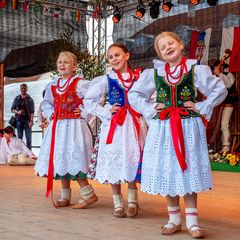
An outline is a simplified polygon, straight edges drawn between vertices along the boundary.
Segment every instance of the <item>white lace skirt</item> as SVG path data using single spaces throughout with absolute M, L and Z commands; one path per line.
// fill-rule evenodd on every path
M 206 137 L 205 127 L 202 122 L 201 118 L 197 117 L 182 119 L 182 124 L 184 135 L 187 168 L 183 173 L 176 156 L 173 144 L 170 124 L 169 120 L 162 121 L 158 120 L 152 120 L 150 124 L 146 141 L 143 154 L 141 185 L 141 191 L 152 194 L 160 194 L 164 196 L 169 195 L 173 197 L 177 195 L 182 196 L 188 193 L 198 192 L 212 188 L 211 170 L 209 161 Z
M 109 131 L 110 121 L 106 124 L 102 124 L 101 128 L 98 153 L 97 158 L 96 172 L 95 179 L 102 183 L 109 183 L 113 184 L 134 181 L 137 171 L 138 165 L 140 158 L 139 141 L 138 143 L 137 134 L 133 122 L 132 117 L 128 112 L 123 126 L 117 125 L 114 134 L 113 140 L 111 144 L 106 144 L 107 135 Z M 140 144 L 142 145 L 145 140 L 147 131 L 146 124 L 143 119 L 140 120 L 141 132 L 141 137 Z
M 87 173 L 93 147 L 92 144 L 92 138 L 91 133 L 84 119 L 65 119 L 63 120 L 58 120 L 56 130 L 55 142 L 54 165 L 54 176 L 58 175 L 63 176 L 67 174 L 74 176 L 80 172 Z M 42 144 L 39 153 L 38 159 L 34 168 L 36 172 L 39 176 L 44 176 L 48 174 L 48 169 L 50 150 L 52 131 L 52 122 L 51 122 L 44 136 Z

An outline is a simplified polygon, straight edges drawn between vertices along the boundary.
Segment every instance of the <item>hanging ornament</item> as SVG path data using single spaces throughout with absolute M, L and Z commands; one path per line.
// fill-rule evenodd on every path
M 92 15 L 95 20 L 97 20 L 100 13 L 100 9 L 98 5 Z
M 80 22 L 80 11 L 78 11 L 80 10 L 76 11 L 76 16 L 75 20 L 78 22 Z
M 7 3 L 7 0 L 0 0 L 0 8 L 5 8 Z
M 12 8 L 13 10 L 17 10 L 18 6 L 18 0 L 12 0 Z
M 75 21 L 76 17 L 76 15 L 75 11 L 73 12 L 74 11 L 70 11 L 71 20 L 74 21 Z
M 53 14 L 54 19 L 55 18 L 59 18 L 60 16 L 60 10 L 62 9 L 58 8 L 55 8 Z
M 63 13 L 63 18 L 66 19 L 70 19 L 71 13 L 72 12 L 68 9 L 65 9 Z
M 31 0 L 25 0 L 23 4 L 23 9 L 25 14 L 27 12 L 30 1 Z
M 38 2 L 34 2 L 33 9 L 35 13 L 39 12 L 41 7 L 40 3 Z
M 43 6 L 43 15 L 48 16 L 50 16 L 50 6 L 46 4 Z

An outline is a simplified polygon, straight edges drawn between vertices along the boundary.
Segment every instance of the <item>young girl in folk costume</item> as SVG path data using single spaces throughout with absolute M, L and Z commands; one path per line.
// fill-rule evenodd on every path
M 36 172 L 39 176 L 48 177 L 46 197 L 52 192 L 53 179 L 61 179 L 62 189 L 60 198 L 55 205 L 58 207 L 64 207 L 70 205 L 71 195 L 70 180 L 76 180 L 80 186 L 80 198 L 79 202 L 71 207 L 76 208 L 84 208 L 98 200 L 92 187 L 88 182 L 86 178 L 86 174 L 88 170 L 89 161 L 92 153 L 92 137 L 85 118 L 87 115 L 83 107 L 83 99 L 89 86 L 89 82 L 75 74 L 77 67 L 77 58 L 73 53 L 65 51 L 60 53 L 57 60 L 57 69 L 61 76 L 56 78 L 47 85 L 42 107 L 44 113 L 51 121 L 46 131 L 39 154 L 39 157 L 35 167 Z
M 196 60 L 188 60 L 182 56 L 182 51 L 184 47 L 182 40 L 175 33 L 169 32 L 163 32 L 156 37 L 155 42 L 155 49 L 158 56 L 165 61 L 154 60 L 154 69 L 147 69 L 141 74 L 140 78 L 130 91 L 129 96 L 130 104 L 139 112 L 143 114 L 149 125 L 148 133 L 144 149 L 143 157 L 141 185 L 141 190 L 151 194 L 159 194 L 166 196 L 169 219 L 168 223 L 161 228 L 161 234 L 169 235 L 181 230 L 181 221 L 179 201 L 180 196 L 183 196 L 185 204 L 186 222 L 187 229 L 191 236 L 195 238 L 203 237 L 203 231 L 199 226 L 198 222 L 197 201 L 197 193 L 212 188 L 211 171 L 209 161 L 205 130 L 201 117 L 203 114 L 209 120 L 214 107 L 223 101 L 227 93 L 224 84 L 220 79 L 213 76 L 209 67 L 201 65 L 196 65 Z M 208 98 L 202 102 L 195 103 L 195 94 L 196 88 Z M 157 99 L 155 104 L 150 101 L 151 95 L 157 90 Z
M 129 66 L 128 62 L 129 58 L 129 51 L 122 43 L 114 43 L 109 48 L 107 54 L 108 60 L 112 68 L 107 74 L 96 78 L 92 81 L 91 85 L 84 100 L 84 104 L 88 112 L 99 117 L 102 122 L 101 127 L 97 157 L 96 172 L 95 179 L 102 183 L 109 183 L 112 187 L 114 206 L 113 216 L 118 217 L 124 217 L 125 215 L 123 198 L 121 192 L 121 184 L 128 181 L 128 206 L 126 214 L 130 217 L 135 217 L 138 213 L 138 203 L 136 182 L 134 182 L 137 172 L 138 164 L 141 154 L 143 144 L 146 134 L 146 124 L 139 114 L 133 110 L 128 101 L 128 92 L 136 80 L 133 71 Z M 106 103 L 103 107 L 101 104 L 101 98 L 106 95 Z

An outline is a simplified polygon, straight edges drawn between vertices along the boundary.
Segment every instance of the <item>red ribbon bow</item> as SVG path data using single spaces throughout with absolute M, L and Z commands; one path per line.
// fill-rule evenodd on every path
M 172 136 L 173 141 L 175 150 L 178 160 L 178 161 L 183 172 L 186 170 L 187 166 L 185 159 L 185 153 L 184 140 L 182 127 L 181 120 L 181 116 L 185 116 L 189 115 L 189 112 L 184 108 L 175 108 L 169 107 L 160 112 L 159 118 L 161 119 L 159 120 L 165 120 L 169 114 L 170 116 L 170 120 Z
M 132 116 L 133 120 L 137 132 L 138 140 L 140 137 L 140 125 L 138 121 L 138 119 L 140 116 L 140 114 L 135 111 L 134 110 L 130 105 L 127 104 L 122 107 L 112 116 L 109 133 L 108 134 L 106 143 L 109 144 L 111 144 L 113 139 L 115 129 L 117 125 L 117 124 L 121 126 L 122 126 L 125 120 L 127 113 L 128 110 Z

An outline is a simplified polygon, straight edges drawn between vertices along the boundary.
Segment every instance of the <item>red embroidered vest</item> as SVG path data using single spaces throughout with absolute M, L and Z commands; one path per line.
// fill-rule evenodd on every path
M 57 93 L 57 86 L 51 86 L 51 90 L 54 98 L 54 114 L 56 114 L 58 120 L 59 119 L 76 119 L 82 117 L 78 115 L 76 116 L 74 113 L 74 109 L 80 107 L 78 106 L 83 104 L 83 98 L 80 98 L 77 94 L 77 90 L 76 92 L 77 85 L 80 79 L 79 77 L 76 77 L 71 83 L 65 92 L 61 94 Z

